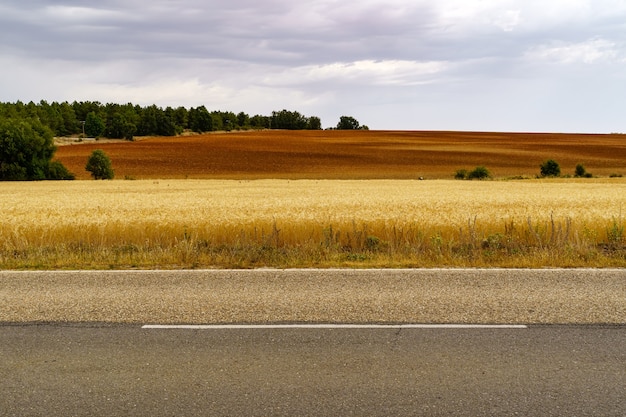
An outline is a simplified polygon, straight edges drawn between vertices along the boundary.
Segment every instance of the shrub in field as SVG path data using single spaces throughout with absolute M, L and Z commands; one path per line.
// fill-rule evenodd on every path
M 540 165 L 540 171 L 541 177 L 556 177 L 560 176 L 561 172 L 559 164 L 555 160 L 549 159 Z
M 455 179 L 459 180 L 463 180 L 467 178 L 468 172 L 466 169 L 460 169 L 458 170 L 457 170 L 454 176 Z
M 592 174 L 586 171 L 585 167 L 581 164 L 577 164 L 575 168 L 575 177 L 580 178 L 591 178 L 592 176 Z
M 476 179 L 480 180 L 487 179 L 491 177 L 491 175 L 487 168 L 483 166 L 478 166 L 472 171 L 468 173 L 467 178 L 470 180 Z
M 85 168 L 88 172 L 89 171 L 94 179 L 114 179 L 114 171 L 111 162 L 109 158 L 103 151 L 98 149 L 99 150 L 94 150 L 89 159 Z
M 75 175 L 68 170 L 60 161 L 51 161 L 48 166 L 48 170 L 47 179 L 54 180 L 75 180 Z

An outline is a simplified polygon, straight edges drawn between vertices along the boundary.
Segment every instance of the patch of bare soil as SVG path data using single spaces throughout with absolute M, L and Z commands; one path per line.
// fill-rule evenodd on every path
M 83 141 L 80 146 L 60 146 L 55 156 L 81 179 L 89 179 L 89 174 L 83 169 L 87 159 L 94 149 L 102 149 L 111 157 L 117 178 L 155 179 L 178 178 L 218 178 L 241 179 L 268 178 L 361 179 L 374 178 L 410 179 L 419 178 L 452 178 L 457 170 L 486 166 L 495 177 L 536 176 L 540 170 L 540 164 L 548 159 L 554 159 L 561 165 L 562 173 L 573 175 L 575 166 L 580 163 L 594 175 L 626 174 L 626 137 L 622 135 L 458 132 L 389 131 L 273 131 L 216 133 L 190 136 L 142 138 L 133 142 L 115 140 Z

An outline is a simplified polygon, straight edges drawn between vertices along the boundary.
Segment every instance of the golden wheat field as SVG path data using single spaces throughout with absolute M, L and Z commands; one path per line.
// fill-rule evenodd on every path
M 445 180 L 422 181 L 410 180 L 163 180 L 0 183 L 0 268 L 168 268 L 189 267 L 408 266 L 626 266 L 623 231 L 626 206 L 626 181 L 618 178 L 576 180 L 570 179 L 478 182 Z

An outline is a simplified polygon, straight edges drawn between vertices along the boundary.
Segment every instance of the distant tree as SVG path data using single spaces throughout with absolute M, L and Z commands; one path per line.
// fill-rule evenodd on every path
M 172 107 L 167 107 L 163 114 L 165 119 L 167 120 L 166 125 L 170 125 L 173 133 L 172 135 L 177 135 L 182 133 L 184 129 L 184 124 L 179 124 L 177 121 L 176 109 L 175 111 Z M 165 131 L 166 129 L 162 130 Z
M 241 112 L 237 114 L 237 123 L 240 128 L 245 128 L 250 126 L 250 119 L 249 115 L 243 112 Z
M 195 132 L 201 133 L 204 132 L 208 132 L 213 130 L 213 119 L 211 115 L 208 111 L 205 106 L 201 106 L 197 108 L 191 108 L 188 115 L 189 121 L 189 128 Z
M 134 140 L 134 135 L 137 129 L 135 125 L 127 119 L 125 115 L 120 112 L 116 112 L 109 120 L 107 126 L 107 136 L 110 138 L 123 138 L 127 140 Z
M 189 127 L 189 114 L 188 110 L 184 107 L 180 106 L 182 107 L 177 107 L 174 111 L 174 122 L 175 124 L 183 129 L 188 129 Z
M 540 173 L 542 177 L 559 177 L 561 172 L 559 164 L 555 160 L 549 159 L 540 165 Z
M 313 116 L 311 117 L 310 118 L 309 116 L 307 129 L 312 130 L 320 130 L 322 129 L 322 125 L 321 120 L 319 117 Z
M 213 121 L 213 130 L 217 131 L 221 130 L 230 131 L 238 128 L 238 117 L 233 112 L 223 111 L 212 111 L 211 114 Z
M 162 110 L 158 108 L 155 104 L 144 108 L 142 110 L 137 132 L 137 134 L 141 136 L 145 136 L 158 135 L 159 129 L 159 117 Z
M 266 116 L 258 115 L 254 115 L 250 120 L 250 125 L 252 128 L 259 129 L 264 129 L 262 128 L 268 129 L 270 128 L 271 118 Z
M 41 100 L 38 106 L 38 117 L 42 124 L 43 124 L 51 129 L 55 135 L 61 136 L 65 134 L 64 130 L 64 125 L 62 116 L 59 110 L 59 106 L 57 102 L 50 104 L 46 100 Z
M 77 121 L 86 121 L 88 114 L 92 112 L 96 114 L 99 114 L 102 108 L 101 103 L 97 102 L 78 102 L 74 101 L 71 106 L 74 111 Z
M 98 149 L 93 151 L 87 162 L 85 169 L 90 172 L 93 178 L 97 180 L 100 179 L 114 179 L 114 171 L 110 160 L 108 156 L 102 150 Z
M 340 119 L 339 123 L 337 125 L 337 129 L 340 130 L 358 130 L 362 127 L 360 127 L 360 123 L 354 117 L 346 116 L 341 116 Z
M 219 113 L 219 112 L 214 111 L 210 113 L 212 128 L 213 131 L 221 131 L 225 130 L 224 121 L 222 117 Z
M 28 120 L 16 118 L 0 118 L 0 180 L 34 180 L 55 179 L 56 174 L 61 171 L 62 164 L 58 161 L 51 166 L 50 161 L 56 149 L 53 140 L 53 132 L 37 120 Z
M 90 112 L 86 116 L 84 128 L 85 132 L 88 137 L 92 137 L 99 138 L 105 131 L 106 126 L 102 119 L 94 112 Z
M 163 110 L 159 109 L 159 111 L 157 114 L 157 129 L 156 134 L 160 136 L 175 136 L 177 133 L 177 127 L 174 122 L 173 114 L 169 115 Z
M 64 102 L 59 105 L 59 111 L 62 121 L 63 121 L 62 126 L 56 133 L 61 136 L 71 135 L 71 134 L 80 132 L 79 125 L 77 118 L 73 109 L 67 102 Z
M 283 111 L 276 111 L 272 112 L 271 121 L 271 129 L 302 130 L 306 129 L 308 124 L 308 119 L 297 111 L 281 110 Z

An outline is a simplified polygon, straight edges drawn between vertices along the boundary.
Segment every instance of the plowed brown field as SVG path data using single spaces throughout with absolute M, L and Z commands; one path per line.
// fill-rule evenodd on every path
M 486 166 L 495 177 L 534 176 L 538 174 L 540 164 L 547 159 L 554 159 L 560 164 L 563 174 L 573 174 L 576 164 L 581 163 L 594 175 L 605 176 L 615 173 L 626 174 L 626 135 L 557 134 L 401 131 L 262 131 L 258 132 L 236 132 L 176 137 L 142 138 L 134 142 L 118 141 L 108 142 L 83 142 L 79 145 L 60 146 L 55 156 L 80 179 L 89 179 L 89 174 L 84 168 L 88 157 L 94 149 L 103 149 L 111 158 L 117 178 L 155 179 L 178 178 L 217 178 L 240 179 L 265 178 L 314 178 L 337 179 L 386 178 L 404 179 L 421 177 L 430 178 L 451 178 L 458 169 L 471 169 L 480 165 Z

